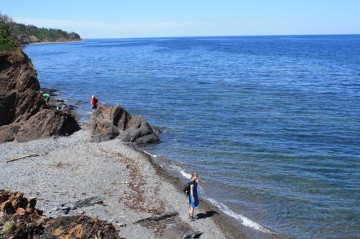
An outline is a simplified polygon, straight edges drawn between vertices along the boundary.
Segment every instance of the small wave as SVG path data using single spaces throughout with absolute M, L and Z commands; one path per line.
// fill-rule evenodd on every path
M 181 175 L 183 175 L 185 178 L 190 179 L 191 179 L 191 174 L 187 173 L 182 169 L 180 167 L 180 171 Z
M 225 205 L 222 203 L 216 201 L 216 200 L 209 198 L 204 198 L 209 201 L 212 204 L 217 207 L 226 214 L 240 221 L 243 225 L 265 233 L 271 233 L 271 231 L 262 226 L 246 217 L 242 215 L 236 213 L 230 209 Z M 188 173 L 183 169 L 179 166 L 172 164 L 173 165 L 169 165 L 169 167 L 178 172 L 185 178 L 187 179 L 191 179 L 191 174 Z M 142 149 L 143 152 L 151 157 L 155 158 L 159 156 L 150 153 Z M 202 187 L 198 187 L 200 191 L 203 191 Z
M 242 215 L 236 213 L 230 209 L 225 205 L 222 203 L 216 201 L 216 200 L 209 198 L 205 198 L 209 201 L 214 205 L 224 212 L 226 214 L 240 221 L 241 221 L 242 225 L 258 230 L 265 233 L 271 233 L 271 231 L 262 226 L 246 217 Z
M 217 207 L 226 214 L 240 221 L 243 225 L 265 233 L 271 233 L 271 231 L 262 226 L 246 217 L 242 215 L 236 213 L 230 209 L 225 205 L 222 203 L 216 201 L 216 200 L 209 198 L 204 198 L 206 199 L 215 206 Z M 178 172 L 180 172 L 181 175 L 187 179 L 191 179 L 191 174 L 188 173 L 183 169 L 179 166 L 173 164 L 169 166 L 174 170 Z M 142 151 L 152 157 L 157 157 L 157 155 L 153 155 L 148 152 L 144 150 Z M 202 191 L 204 190 L 202 188 L 199 184 L 199 190 Z
M 148 152 L 143 149 L 142 150 L 143 152 L 151 157 L 156 158 L 159 156 L 155 154 L 152 154 Z
M 186 172 L 180 167 L 175 165 L 171 165 L 172 168 L 177 171 L 180 172 L 181 175 L 187 179 L 191 179 L 191 174 L 190 174 Z

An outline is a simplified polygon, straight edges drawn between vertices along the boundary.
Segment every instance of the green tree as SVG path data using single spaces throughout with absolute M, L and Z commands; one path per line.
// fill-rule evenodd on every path
M 1 15 L 0 13 L 0 51 L 14 51 L 19 45 L 19 43 L 12 33 L 14 28 L 14 24 L 13 20 L 9 17 L 5 15 Z

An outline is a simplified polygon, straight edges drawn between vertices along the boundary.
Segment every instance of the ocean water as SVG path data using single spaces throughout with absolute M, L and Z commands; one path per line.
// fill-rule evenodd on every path
M 274 36 L 252 37 L 212 37 L 125 39 L 93 39 L 78 43 L 31 45 L 24 48 L 35 66 L 42 87 L 56 88 L 68 104 L 76 105 L 82 121 L 89 117 L 91 107 L 89 103 L 91 95 L 96 95 L 100 101 L 112 105 L 121 105 L 133 115 L 140 115 L 163 131 L 160 145 L 145 147 L 146 151 L 156 156 L 157 160 L 176 173 L 186 176 L 193 171 L 200 173 L 201 195 L 209 200 L 234 219 L 245 226 L 290 238 L 360 238 L 360 35 L 342 35 L 338 36 Z

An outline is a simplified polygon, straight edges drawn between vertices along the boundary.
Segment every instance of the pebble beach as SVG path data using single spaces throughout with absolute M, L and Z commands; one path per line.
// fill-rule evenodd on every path
M 116 139 L 111 141 L 96 143 L 90 141 L 90 131 L 84 125 L 81 130 L 68 137 L 55 137 L 30 141 L 25 143 L 11 142 L 0 144 L 0 188 L 5 190 L 23 192 L 26 197 L 34 197 L 38 200 L 36 207 L 49 217 L 68 216 L 82 214 L 112 223 L 116 228 L 120 236 L 127 238 L 181 238 L 198 233 L 199 238 L 249 238 L 248 234 L 239 230 L 233 225 L 227 224 L 226 216 L 203 200 L 194 213 L 199 217 L 194 221 L 190 221 L 187 214 L 188 206 L 188 199 L 181 191 L 181 184 L 178 179 L 171 177 L 157 165 L 153 163 L 151 157 L 134 146 L 126 144 Z M 155 222 L 147 223 L 141 220 L 154 216 L 169 215 L 175 215 Z M 74 207 L 78 201 L 95 200 L 93 204 Z M 270 235 L 255 235 L 261 238 L 266 238 Z M 22 156 L 29 156 L 16 160 L 13 160 Z

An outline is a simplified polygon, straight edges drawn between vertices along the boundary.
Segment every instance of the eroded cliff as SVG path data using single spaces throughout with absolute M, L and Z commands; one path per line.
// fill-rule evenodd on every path
M 34 139 L 49 137 L 55 135 L 68 135 L 80 129 L 79 125 L 73 116 L 66 112 L 56 112 L 50 108 L 42 98 L 40 87 L 36 72 L 31 61 L 25 53 L 19 47 L 12 51 L 0 51 L 0 142 L 13 141 L 26 141 Z

